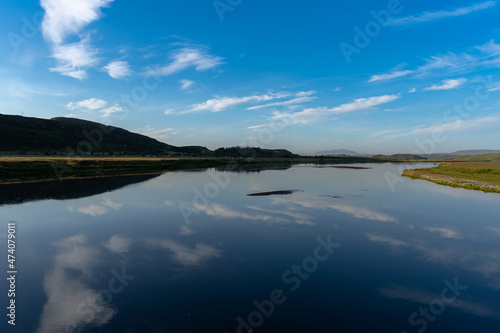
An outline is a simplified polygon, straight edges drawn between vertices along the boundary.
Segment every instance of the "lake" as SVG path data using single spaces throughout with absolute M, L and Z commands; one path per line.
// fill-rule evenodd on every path
M 9 280 L 2 283 L 2 331 L 35 332 L 295 332 L 497 332 L 500 324 L 500 195 L 446 187 L 423 181 L 388 177 L 399 173 L 396 164 L 363 164 L 367 169 L 345 169 L 309 165 L 250 167 L 245 169 L 188 171 L 151 175 L 0 186 L 1 246 L 4 252 L 4 274 L 7 278 L 7 222 L 15 223 L 15 330 L 7 322 Z M 285 191 L 272 195 L 247 195 L 273 191 Z M 429 167 L 433 165 L 421 163 L 412 167 Z

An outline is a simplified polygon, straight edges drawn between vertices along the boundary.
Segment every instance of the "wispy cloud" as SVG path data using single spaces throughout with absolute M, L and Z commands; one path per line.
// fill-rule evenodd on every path
M 180 81 L 181 86 L 181 90 L 186 90 L 190 88 L 195 82 L 191 80 L 187 79 L 184 79 Z
M 458 53 L 452 53 L 433 55 L 428 58 L 424 59 L 425 63 L 411 70 L 399 71 L 394 71 L 384 74 L 374 75 L 370 77 L 369 82 L 380 81 L 385 81 L 404 76 L 410 76 L 413 78 L 420 78 L 426 75 L 433 74 L 439 74 L 448 75 L 458 73 L 466 73 L 474 71 L 480 68 L 495 68 L 500 66 L 500 45 L 491 39 L 488 43 L 470 48 L 466 52 Z
M 122 79 L 132 74 L 129 63 L 125 61 L 112 61 L 102 68 L 108 73 L 110 77 L 117 79 Z
M 253 110 L 260 109 L 268 107 L 281 106 L 287 106 L 300 104 L 308 102 L 313 100 L 317 98 L 313 96 L 311 96 L 317 92 L 315 91 L 308 91 L 306 92 L 300 92 L 296 94 L 297 97 L 286 101 L 270 103 L 261 105 L 259 105 L 247 108 L 247 110 Z
M 211 259 L 221 257 L 222 252 L 214 247 L 204 244 L 197 243 L 193 248 L 168 239 L 147 239 L 145 241 L 147 245 L 154 247 L 164 248 L 172 253 L 171 258 L 184 266 L 197 266 Z
M 166 134 L 169 133 L 172 135 L 174 135 L 178 133 L 175 129 L 171 128 L 158 129 L 149 125 L 146 126 L 146 127 L 136 130 L 136 132 L 150 137 L 160 141 L 164 141 L 168 138 Z
M 366 234 L 370 241 L 375 242 L 379 242 L 388 244 L 394 246 L 408 246 L 409 244 L 405 242 L 395 239 L 389 237 L 379 236 L 371 234 Z
M 89 43 L 89 38 L 84 38 L 79 42 L 63 45 L 57 45 L 53 47 L 52 57 L 56 60 L 57 66 L 48 69 L 51 71 L 59 73 L 59 74 L 81 80 L 87 78 L 86 69 L 95 65 L 98 63 L 97 52 Z
M 202 72 L 216 67 L 222 64 L 224 59 L 220 57 L 209 54 L 206 47 L 200 46 L 190 46 L 174 51 L 171 55 L 172 62 L 166 66 L 160 67 L 148 73 L 151 74 L 166 76 L 174 74 L 193 67 L 196 71 Z
M 400 70 L 398 71 L 394 71 L 386 74 L 372 75 L 369 80 L 368 82 L 372 82 L 389 80 L 409 75 L 413 73 L 415 71 L 409 70 Z
M 430 231 L 430 232 L 439 234 L 441 237 L 445 238 L 458 239 L 462 239 L 462 235 L 458 232 L 452 229 L 443 227 L 423 227 L 424 230 Z
M 443 80 L 442 79 L 441 84 L 436 84 L 429 87 L 423 89 L 423 91 L 430 91 L 449 90 L 456 89 L 462 86 L 468 81 L 464 78 L 460 78 L 458 79 L 451 79 Z
M 370 135 L 371 140 L 382 141 L 391 140 L 406 136 L 413 136 L 430 134 L 435 133 L 445 133 L 455 131 L 459 131 L 475 129 L 485 126 L 496 126 L 500 125 L 500 116 L 490 116 L 482 118 L 466 120 L 459 120 L 448 123 L 440 123 L 429 126 L 406 130 L 401 130 L 395 133 L 395 130 L 390 132 L 386 131 L 378 132 Z
M 422 13 L 418 15 L 405 17 L 391 20 L 389 24 L 392 25 L 407 25 L 436 20 L 452 17 L 463 16 L 475 12 L 487 9 L 495 6 L 497 1 L 486 1 L 484 2 L 478 3 L 470 6 L 453 9 L 448 11 L 444 10 L 434 11 L 427 11 Z
M 66 105 L 66 108 L 73 110 L 81 109 L 94 110 L 105 108 L 108 104 L 105 100 L 95 98 L 91 98 L 89 99 L 88 99 L 76 102 L 71 102 Z
M 123 108 L 120 105 L 116 104 L 110 107 L 99 110 L 99 111 L 102 115 L 103 118 L 107 118 L 116 113 L 124 112 Z
M 205 111 L 215 112 L 219 112 L 238 105 L 254 102 L 261 102 L 288 97 L 292 94 L 288 93 L 269 93 L 262 95 L 256 95 L 240 97 L 219 97 L 212 99 L 208 100 L 203 103 L 193 105 L 187 110 L 180 113 L 181 114 L 191 113 Z
M 394 101 L 400 98 L 400 95 L 384 95 L 382 96 L 377 96 L 366 98 L 358 98 L 351 102 L 332 108 L 323 107 L 315 108 L 310 108 L 297 112 L 274 112 L 271 118 L 275 120 L 285 120 L 285 119 L 294 124 L 301 123 L 303 124 L 319 120 L 327 117 L 360 110 L 367 109 Z

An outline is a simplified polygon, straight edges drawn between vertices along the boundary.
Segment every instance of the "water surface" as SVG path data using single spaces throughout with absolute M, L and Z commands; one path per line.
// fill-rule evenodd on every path
M 398 174 L 397 166 L 392 164 L 359 165 L 371 169 L 318 168 L 301 164 L 281 171 L 258 168 L 244 172 L 218 171 L 174 172 L 153 176 L 108 180 L 36 184 L 36 191 L 25 185 L 0 186 L 1 247 L 6 251 L 7 221 L 16 221 L 17 260 L 16 327 L 2 323 L 2 331 L 37 332 L 232 332 L 333 332 L 497 332 L 500 325 L 500 195 L 445 187 L 424 181 L 398 178 L 391 188 L 386 173 Z M 285 195 L 251 196 L 247 194 L 289 190 Z M 8 286 L 5 280 L 1 287 L 6 291 Z M 432 166 L 417 163 L 415 167 Z M 4 292 L 3 303 L 9 302 Z

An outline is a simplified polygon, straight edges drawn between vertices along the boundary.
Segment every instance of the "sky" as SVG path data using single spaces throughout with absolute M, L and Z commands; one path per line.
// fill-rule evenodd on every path
M 500 149 L 500 1 L 355 0 L 347 1 L 179 0 L 159 1 L 81 0 L 1 1 L 0 13 L 0 113 L 42 118 L 75 117 L 121 127 L 173 145 L 201 145 L 212 149 L 239 145 L 289 149 L 295 153 L 310 154 L 320 151 L 344 148 L 362 153 L 437 153 L 468 149 Z

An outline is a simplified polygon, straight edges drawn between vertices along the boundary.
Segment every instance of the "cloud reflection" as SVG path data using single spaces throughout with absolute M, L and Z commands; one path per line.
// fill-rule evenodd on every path
M 75 235 L 53 243 L 60 251 L 54 258 L 54 267 L 45 274 L 44 289 L 47 295 L 47 301 L 44 305 L 37 333 L 68 333 L 81 332 L 87 325 L 102 326 L 109 322 L 116 312 L 113 308 L 103 303 L 99 293 L 93 290 L 81 281 L 89 280 L 99 252 L 96 248 L 86 245 L 88 238 L 84 235 Z M 83 273 L 79 276 L 75 276 L 74 271 L 69 274 L 68 268 Z
M 198 243 L 193 248 L 165 238 L 163 239 L 146 239 L 145 242 L 148 246 L 163 248 L 171 252 L 171 258 L 183 266 L 194 266 L 202 264 L 207 261 L 214 258 L 220 257 L 223 252 L 211 246 Z

